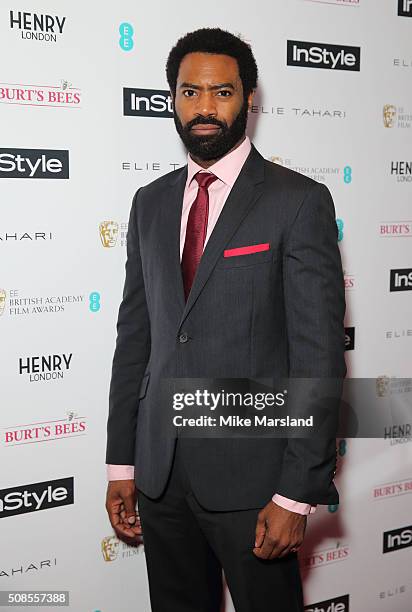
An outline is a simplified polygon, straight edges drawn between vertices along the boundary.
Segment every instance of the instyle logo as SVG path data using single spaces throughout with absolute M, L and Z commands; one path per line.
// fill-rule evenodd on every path
M 360 71 L 360 55 L 361 51 L 360 47 L 301 41 L 287 40 L 287 65 L 314 68 L 351 71 Z
M 355 346 L 355 327 L 345 327 L 345 351 L 352 350 L 354 350 Z
M 335 597 L 334 598 L 306 606 L 304 607 L 305 612 L 349 612 L 349 594 Z
M 4 518 L 17 515 L 73 504 L 74 502 L 74 477 L 68 477 L 54 480 L 41 482 L 4 489 L 0 490 L 0 518 Z
M 173 117 L 172 99 L 169 90 L 156 90 L 127 88 L 123 88 L 123 108 L 125 116 L 157 117 L 162 118 L 169 118 Z
M 404 269 L 394 269 L 390 270 L 390 292 L 395 292 L 412 290 L 412 268 L 406 268 Z
M 47 85 L 13 84 L 7 83 L 0 83 L 0 103 L 25 106 L 61 107 L 68 108 L 80 108 L 81 100 L 81 92 L 79 88 L 73 87 L 69 81 L 62 79 L 59 86 Z
M 20 30 L 22 39 L 29 39 L 50 42 L 57 42 L 57 36 L 63 34 L 66 17 L 62 17 L 45 14 L 41 14 L 17 11 L 10 10 L 10 28 Z
M 384 532 L 383 535 L 383 554 L 406 548 L 412 546 L 412 525 Z
M 69 150 L 28 149 L 0 148 L 0 178 L 61 179 L 69 179 Z
M 412 0 L 398 0 L 398 15 L 401 16 L 408 17 L 412 17 Z

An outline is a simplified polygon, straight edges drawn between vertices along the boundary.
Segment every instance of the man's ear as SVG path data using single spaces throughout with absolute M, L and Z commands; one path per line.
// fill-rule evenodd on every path
M 248 110 L 250 113 L 253 104 L 253 100 L 254 96 L 256 90 L 252 90 L 249 94 L 247 98 L 248 106 Z

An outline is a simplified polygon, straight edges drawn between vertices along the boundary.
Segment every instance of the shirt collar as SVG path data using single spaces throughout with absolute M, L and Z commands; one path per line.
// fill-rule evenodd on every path
M 251 148 L 250 139 L 246 136 L 240 145 L 235 149 L 220 159 L 206 170 L 196 163 L 191 157 L 189 153 L 187 154 L 188 173 L 186 186 L 188 186 L 197 172 L 202 171 L 212 172 L 219 179 L 228 186 L 232 187 L 236 180 L 250 152 Z

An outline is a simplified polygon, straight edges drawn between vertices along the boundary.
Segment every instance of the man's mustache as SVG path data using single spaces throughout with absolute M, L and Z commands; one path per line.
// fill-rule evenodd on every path
M 227 128 L 227 124 L 216 119 L 217 118 L 209 117 L 205 117 L 202 116 L 194 118 L 185 125 L 185 130 L 190 130 L 193 126 L 198 125 L 206 124 L 211 125 L 215 125 L 223 129 L 223 130 Z

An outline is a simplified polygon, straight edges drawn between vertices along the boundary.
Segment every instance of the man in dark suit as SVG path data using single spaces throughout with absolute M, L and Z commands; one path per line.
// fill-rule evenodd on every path
M 257 81 L 257 66 L 249 45 L 221 29 L 202 29 L 183 36 L 169 54 L 166 72 L 173 100 L 175 125 L 188 151 L 188 164 L 136 191 L 129 220 L 125 287 L 119 313 L 111 383 L 106 460 L 109 480 L 106 507 L 117 535 L 135 540 L 143 531 L 152 609 L 156 612 L 219 612 L 222 593 L 222 567 L 237 612 L 297 612 L 303 610 L 302 588 L 296 552 L 303 540 L 307 517 L 319 505 L 339 502 L 333 479 L 336 467 L 336 438 L 183 438 L 166 426 L 172 409 L 164 404 L 160 389 L 165 378 L 343 378 L 346 373 L 344 358 L 344 287 L 333 201 L 327 188 L 304 176 L 265 160 L 244 135 Z

